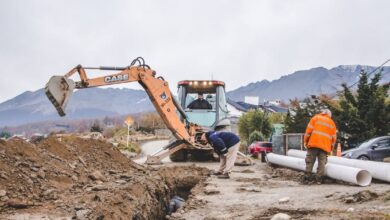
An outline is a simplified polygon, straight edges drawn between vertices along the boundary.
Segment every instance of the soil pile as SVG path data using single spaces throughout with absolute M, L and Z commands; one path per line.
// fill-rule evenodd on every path
M 346 203 L 361 203 L 373 200 L 378 198 L 379 196 L 377 193 L 369 191 L 370 190 L 363 190 L 365 191 L 361 191 L 350 196 L 345 196 L 341 197 L 341 200 Z
M 155 169 L 141 166 L 128 159 L 109 143 L 103 140 L 85 139 L 73 136 L 52 136 L 36 144 L 32 144 L 19 139 L 0 141 L 0 218 L 13 218 L 17 219 L 17 215 L 28 213 L 50 213 L 54 216 L 61 216 L 67 219 L 158 219 L 165 216 L 167 204 L 172 196 L 178 194 L 184 197 L 189 193 L 190 189 L 207 176 L 209 172 L 206 168 L 193 167 L 175 167 Z
M 266 172 L 271 176 L 271 178 L 283 180 L 294 181 L 299 182 L 304 174 L 304 172 L 294 170 L 286 168 L 279 167 L 273 166 L 269 166 L 266 168 Z

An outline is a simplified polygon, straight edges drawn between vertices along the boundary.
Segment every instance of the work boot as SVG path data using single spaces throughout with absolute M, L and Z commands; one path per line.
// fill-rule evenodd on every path
M 229 179 L 230 178 L 229 173 L 224 173 L 220 175 L 219 174 L 218 178 L 223 179 Z
M 323 177 L 319 176 L 315 176 L 317 177 L 315 179 L 317 184 L 319 185 L 323 184 Z
M 302 184 L 307 185 L 311 183 L 312 179 L 311 175 L 305 174 L 302 178 L 301 180 Z
M 214 169 L 211 173 L 211 175 L 213 175 L 218 176 L 224 174 L 220 171 L 215 171 Z

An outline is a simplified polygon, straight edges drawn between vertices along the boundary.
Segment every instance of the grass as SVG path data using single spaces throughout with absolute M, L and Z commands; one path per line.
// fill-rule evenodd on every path
M 128 147 L 127 145 L 126 147 L 126 144 L 119 144 L 117 148 L 121 150 L 125 150 L 131 152 L 137 153 L 137 154 L 141 152 L 141 148 L 140 148 L 139 144 L 132 142 L 130 142 Z

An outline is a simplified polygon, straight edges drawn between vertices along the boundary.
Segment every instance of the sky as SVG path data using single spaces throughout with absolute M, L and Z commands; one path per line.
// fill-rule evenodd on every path
M 0 0 L 0 102 L 10 99 L 27 90 L 34 91 L 44 87 L 51 75 L 62 75 L 78 64 L 86 66 L 127 66 L 135 57 L 142 56 L 148 64 L 169 82 L 171 90 L 175 92 L 177 82 L 186 79 L 215 79 L 225 81 L 228 92 L 252 82 L 264 80 L 274 80 L 298 70 L 308 69 L 320 66 L 330 68 L 340 65 L 360 64 L 378 66 L 390 57 L 390 1 L 384 0 L 258 0 L 143 0 L 136 1 L 128 0 L 55 0 Z M 120 85 L 120 87 L 142 89 L 137 83 Z M 108 72 L 91 72 L 90 77 L 109 74 Z

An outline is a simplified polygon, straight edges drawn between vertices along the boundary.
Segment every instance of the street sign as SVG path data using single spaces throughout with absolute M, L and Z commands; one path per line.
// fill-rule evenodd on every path
M 125 119 L 125 123 L 127 126 L 128 131 L 127 132 L 127 149 L 129 146 L 130 132 L 130 128 L 134 123 L 134 119 L 130 116 L 129 116 Z
M 129 126 L 132 126 L 134 123 L 134 119 L 130 116 L 128 116 L 125 120 L 125 124 Z

